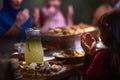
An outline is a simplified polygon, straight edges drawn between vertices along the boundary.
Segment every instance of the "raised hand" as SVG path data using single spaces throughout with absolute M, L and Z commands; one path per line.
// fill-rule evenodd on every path
M 24 9 L 23 11 L 18 13 L 16 17 L 16 20 L 15 25 L 19 27 L 20 27 L 25 24 L 28 19 L 29 19 L 30 15 L 29 14 L 29 10 L 28 9 Z
M 74 9 L 72 5 L 69 5 L 68 8 L 68 16 L 72 17 L 74 13 Z
M 35 8 L 33 14 L 33 23 L 35 26 L 33 27 L 41 27 L 39 26 L 40 22 L 39 24 L 40 13 L 40 9 L 39 8 Z
M 81 36 L 81 45 L 84 50 L 86 54 L 88 54 L 92 55 L 92 52 L 93 54 L 96 48 L 96 41 L 94 37 L 91 37 L 93 36 L 89 33 L 87 33 Z

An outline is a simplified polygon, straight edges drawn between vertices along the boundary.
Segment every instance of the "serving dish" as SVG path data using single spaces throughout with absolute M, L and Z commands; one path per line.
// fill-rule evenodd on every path
M 57 53 L 54 53 L 53 56 L 54 56 L 56 60 L 60 61 L 66 64 L 77 64 L 83 62 L 84 57 L 84 53 L 82 53 L 76 50 L 70 49 L 66 50 L 64 50 Z
M 63 66 L 61 62 L 60 62 L 46 61 L 48 62 L 37 63 L 33 62 L 29 64 L 27 64 L 24 62 L 19 62 L 19 68 L 21 72 L 23 75 L 24 76 L 33 78 L 37 77 L 35 78 L 44 78 L 52 76 L 57 75 L 65 71 L 66 71 L 66 67 L 64 65 Z

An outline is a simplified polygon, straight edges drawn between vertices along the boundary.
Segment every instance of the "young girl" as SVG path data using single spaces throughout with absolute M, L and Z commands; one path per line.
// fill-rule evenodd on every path
M 82 46 L 86 54 L 85 53 L 85 57 L 84 72 L 85 80 L 120 80 L 120 9 L 116 9 L 116 10 L 109 12 L 102 16 L 98 22 L 98 26 L 100 31 L 100 36 L 102 41 L 106 47 L 105 49 L 102 49 L 95 52 L 95 46 L 96 42 L 94 38 L 89 34 L 86 34 L 82 36 L 81 40 Z
M 35 9 L 33 17 L 33 24 L 36 26 L 40 26 L 41 27 L 41 31 L 43 32 L 47 32 L 49 29 L 53 29 L 57 27 L 63 27 L 67 25 L 72 25 L 73 24 L 72 19 L 72 18 L 74 11 L 72 6 L 70 4 L 68 7 L 68 12 L 65 16 L 60 9 L 61 4 L 61 0 L 45 0 L 46 2 L 46 6 L 43 6 L 40 11 L 40 15 L 38 15 L 38 11 L 39 13 L 38 9 Z M 38 18 L 39 16 L 39 20 L 38 22 Z

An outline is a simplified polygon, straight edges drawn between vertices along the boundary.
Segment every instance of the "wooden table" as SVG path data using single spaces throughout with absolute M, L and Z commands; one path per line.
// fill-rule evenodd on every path
M 64 66 L 68 69 L 66 71 L 57 75 L 52 76 L 48 77 L 47 77 L 44 79 L 38 79 L 32 78 L 28 78 L 24 76 L 22 80 L 82 80 L 82 79 L 81 75 L 82 76 L 81 72 L 83 67 L 83 63 L 78 63 L 80 64 L 64 64 Z

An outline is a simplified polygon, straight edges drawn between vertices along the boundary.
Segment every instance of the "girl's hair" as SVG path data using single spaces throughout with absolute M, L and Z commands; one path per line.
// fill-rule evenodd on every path
M 108 35 L 106 36 L 106 40 L 107 41 L 103 42 L 107 47 L 110 54 L 110 67 L 114 74 L 116 74 L 119 78 L 120 74 L 120 9 L 116 9 L 103 15 L 98 22 L 98 26 L 100 30 L 101 36 L 103 36 Z M 104 41 L 103 39 L 102 41 Z

